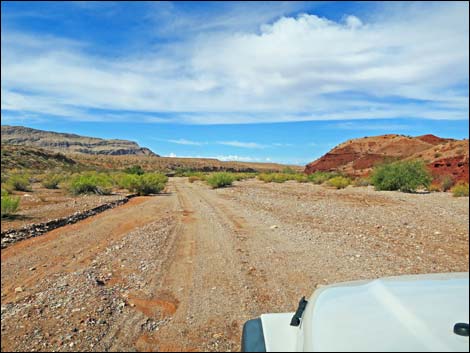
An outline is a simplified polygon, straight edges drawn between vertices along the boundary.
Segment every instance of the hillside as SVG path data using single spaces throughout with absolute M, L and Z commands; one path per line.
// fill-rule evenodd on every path
M 167 173 L 183 169 L 206 172 L 217 171 L 242 172 L 265 172 L 272 171 L 279 172 L 288 167 L 299 172 L 302 172 L 302 167 L 272 163 L 239 162 L 223 161 L 207 158 L 188 158 L 166 157 L 144 156 L 135 156 L 131 155 L 125 156 L 109 156 L 102 155 L 98 156 L 94 156 L 82 154 L 78 155 L 71 155 L 75 160 L 87 166 L 99 168 L 119 170 L 135 165 L 140 165 L 144 170 L 151 171 L 161 171 Z
M 38 148 L 22 146 L 6 145 L 2 145 L 1 150 L 1 167 L 2 173 L 14 169 L 27 169 L 42 170 L 51 169 L 68 170 L 73 167 L 79 168 L 81 166 L 76 161 L 61 154 L 48 151 Z
M 19 126 L 13 126 L 1 125 L 1 140 L 2 144 L 21 145 L 41 148 L 56 152 L 67 153 L 76 153 L 96 155 L 138 155 L 147 156 L 151 155 L 158 156 L 149 149 L 140 147 L 137 143 L 131 141 L 115 139 L 105 139 L 90 137 L 86 137 L 74 134 L 53 132 L 40 130 Z
M 436 178 L 445 175 L 450 175 L 455 180 L 468 180 L 469 174 L 469 140 L 458 140 L 441 138 L 433 135 L 426 135 L 414 137 L 391 134 L 380 136 L 351 139 L 339 145 L 320 158 L 306 166 L 305 172 L 310 174 L 316 171 L 339 171 L 351 175 L 360 176 L 369 174 L 373 167 L 377 164 L 389 161 L 412 159 L 422 159 Z
M 77 170 L 121 170 L 134 165 L 140 165 L 147 171 L 158 171 L 170 174 L 178 170 L 190 170 L 207 172 L 214 171 L 253 172 L 281 171 L 287 167 L 295 170 L 301 172 L 302 168 L 298 166 L 289 166 L 272 163 L 235 162 L 221 161 L 216 159 L 164 157 L 140 155 L 94 155 L 78 153 L 64 155 L 60 153 L 50 151 L 39 148 L 26 146 L 3 144 L 1 150 L 1 167 L 2 173 L 17 169 L 22 169 L 39 171 L 55 169 L 64 171 Z

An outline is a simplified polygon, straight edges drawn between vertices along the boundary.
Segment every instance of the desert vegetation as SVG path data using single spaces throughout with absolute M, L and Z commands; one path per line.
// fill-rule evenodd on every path
M 209 176 L 205 179 L 208 184 L 213 188 L 217 188 L 229 186 L 236 180 L 234 176 L 230 173 L 222 172 L 218 173 L 214 173 Z
M 121 186 L 127 189 L 131 192 L 135 193 L 142 196 L 143 195 L 157 194 L 163 190 L 169 178 L 162 174 L 156 173 L 148 173 L 146 174 L 131 174 L 124 176 L 121 180 Z
M 143 175 L 145 172 L 140 165 L 133 165 L 133 166 L 126 168 L 125 168 L 124 172 L 128 174 L 130 174 Z
M 451 190 L 452 193 L 454 197 L 460 197 L 469 196 L 469 184 L 467 183 L 458 183 L 458 184 L 454 186 Z
M 93 172 L 84 173 L 73 175 L 68 183 L 68 188 L 71 193 L 75 195 L 83 194 L 92 193 L 103 195 L 109 194 L 111 192 L 112 184 L 112 180 L 108 174 Z
M 428 188 L 431 184 L 432 178 L 423 161 L 417 160 L 411 161 L 400 161 L 387 164 L 383 164 L 375 167 L 372 174 L 371 181 L 376 190 L 384 190 L 389 191 L 398 190 L 404 192 L 415 192 L 420 187 Z
M 19 191 L 30 191 L 31 189 L 31 185 L 30 178 L 29 174 L 21 173 L 19 174 L 13 174 L 9 176 L 7 181 L 6 184 L 6 189 L 12 191 L 14 190 Z
M 56 174 L 46 174 L 42 179 L 42 184 L 45 188 L 50 189 L 57 189 L 59 188 L 59 184 L 64 180 L 64 177 L 62 175 Z
M 266 183 L 274 182 L 275 183 L 283 183 L 287 181 L 296 181 L 302 183 L 311 182 L 315 184 L 322 184 L 335 177 L 341 176 L 339 173 L 318 171 L 309 175 L 302 173 L 295 172 L 291 172 L 275 173 L 262 173 L 258 175 L 258 179 Z
M 335 177 L 339 176 L 339 174 L 335 172 L 328 172 L 318 171 L 308 175 L 308 180 L 313 183 L 316 184 L 322 184 L 327 181 Z
M 336 188 L 337 189 L 342 189 L 346 187 L 351 183 L 350 179 L 342 176 L 337 176 L 328 180 L 327 183 L 328 185 Z
M 13 196 L 9 195 L 7 191 L 2 189 L 1 192 L 1 218 L 3 218 L 11 216 L 18 210 L 20 201 L 20 198 L 18 197 Z

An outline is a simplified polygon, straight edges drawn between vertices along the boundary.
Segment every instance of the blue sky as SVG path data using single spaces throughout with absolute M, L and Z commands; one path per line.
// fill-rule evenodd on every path
M 469 37 L 468 2 L 401 3 L 369 2 L 102 2 L 1 2 L 1 44 L 2 54 L 1 103 L 2 123 L 109 138 L 132 139 L 164 156 L 214 157 L 225 160 L 243 160 L 304 164 L 318 157 L 346 139 L 388 133 L 415 135 L 430 133 L 446 137 L 467 138 L 469 123 Z

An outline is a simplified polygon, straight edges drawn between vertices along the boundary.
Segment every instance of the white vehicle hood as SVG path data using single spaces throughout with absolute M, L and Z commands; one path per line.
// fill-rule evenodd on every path
M 370 281 L 361 281 L 335 284 L 318 289 L 311 297 L 304 313 L 300 327 L 289 326 L 288 314 L 270 314 L 262 316 L 267 350 L 276 351 L 280 348 L 291 351 L 464 351 L 469 352 L 469 338 L 456 335 L 453 331 L 455 323 L 469 323 L 469 280 L 468 273 L 442 274 L 391 277 Z M 282 328 L 278 323 L 283 322 Z
M 392 277 L 366 282 L 343 284 L 320 289 L 314 295 L 307 306 L 310 310 L 305 312 L 303 321 L 304 345 L 303 350 L 310 351 L 469 351 L 469 339 L 452 333 L 454 325 L 459 322 L 469 323 L 469 282 L 468 273 L 455 274 Z

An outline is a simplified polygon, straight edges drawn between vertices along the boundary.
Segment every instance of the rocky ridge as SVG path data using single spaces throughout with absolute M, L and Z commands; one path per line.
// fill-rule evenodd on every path
M 90 137 L 86 137 L 74 134 L 66 133 L 61 133 L 39 130 L 26 127 L 1 125 L 1 140 L 2 144 L 31 146 L 62 153 L 73 153 L 99 155 L 127 155 L 150 156 L 158 156 L 149 149 L 141 147 L 136 143 L 132 141 L 117 139 L 105 139 Z

